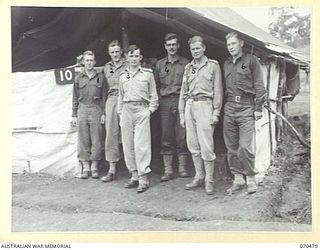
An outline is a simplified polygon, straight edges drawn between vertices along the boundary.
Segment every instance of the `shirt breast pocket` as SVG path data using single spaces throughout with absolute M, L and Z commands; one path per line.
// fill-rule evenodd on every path
M 86 81 L 82 79 L 80 79 L 79 82 L 78 87 L 79 85 L 79 101 L 80 101 L 86 96 L 87 92 L 87 81 Z
M 204 86 L 206 90 L 211 91 L 209 90 L 213 89 L 213 85 L 214 75 L 213 73 L 205 73 L 207 74 L 203 74 L 202 77 Z
M 183 72 L 176 72 L 174 81 L 174 85 L 179 86 L 181 86 L 183 77 Z
M 246 68 L 238 68 L 237 71 L 237 81 L 240 82 L 246 82 L 251 80 L 251 73 L 249 69 L 247 68 L 249 67 L 244 67 Z
M 166 85 L 166 78 L 168 74 L 168 73 L 160 71 L 159 73 L 159 77 L 161 85 Z
M 187 82 L 188 84 L 192 83 L 195 79 L 195 74 L 189 73 L 186 77 Z
M 114 76 L 114 72 L 111 73 L 111 70 L 107 70 L 105 73 L 105 77 L 109 80 Z
M 237 88 L 239 89 L 246 94 L 255 94 L 255 92 L 253 88 L 253 84 L 250 70 L 246 67 L 247 68 L 242 69 L 244 68 L 237 69 Z
M 102 80 L 99 78 L 97 78 L 95 85 L 94 83 L 95 90 L 94 99 L 101 99 L 102 97 Z
M 144 78 L 140 78 L 136 80 L 136 84 L 135 85 L 136 89 L 140 92 L 144 92 L 144 93 L 148 92 L 148 80 Z

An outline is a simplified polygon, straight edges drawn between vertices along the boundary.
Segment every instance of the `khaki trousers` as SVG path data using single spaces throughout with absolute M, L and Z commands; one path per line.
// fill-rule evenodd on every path
M 108 96 L 106 103 L 105 110 L 106 117 L 105 122 L 106 137 L 105 140 L 105 153 L 106 161 L 111 162 L 118 162 L 120 159 L 120 145 L 121 139 L 119 121 L 119 117 L 117 112 L 117 108 L 118 96 Z
M 138 171 L 138 175 L 141 176 L 152 171 L 149 167 L 151 160 L 151 142 L 150 119 L 150 113 L 147 104 L 142 103 L 138 102 L 130 102 L 124 104 L 121 115 L 120 120 L 121 132 L 124 155 L 125 160 L 127 168 L 131 173 L 134 171 Z
M 102 111 L 101 107 L 97 105 L 88 105 L 80 104 L 78 110 L 78 156 L 79 160 L 83 162 L 92 161 L 98 161 L 102 159 L 103 145 L 103 128 L 101 122 L 100 124 L 101 119 Z
M 190 99 L 186 102 L 185 113 L 186 133 L 187 141 L 187 145 L 189 150 L 193 156 L 200 156 L 205 161 L 211 161 L 215 160 L 216 156 L 214 150 L 214 143 L 213 136 L 215 127 L 212 123 L 213 112 L 213 108 L 212 101 L 208 99 L 204 101 L 194 101 Z

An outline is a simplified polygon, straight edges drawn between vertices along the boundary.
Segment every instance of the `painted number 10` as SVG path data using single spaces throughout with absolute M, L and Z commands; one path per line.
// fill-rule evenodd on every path
M 60 81 L 62 82 L 66 80 L 68 81 L 72 80 L 73 76 L 73 75 L 72 71 L 67 69 L 68 70 L 60 70 Z

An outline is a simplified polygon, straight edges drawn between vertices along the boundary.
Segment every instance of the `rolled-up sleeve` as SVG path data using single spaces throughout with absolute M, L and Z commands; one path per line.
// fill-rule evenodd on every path
M 77 117 L 77 113 L 79 104 L 79 90 L 77 78 L 76 78 L 74 83 L 73 86 L 73 90 L 72 107 L 72 117 Z
M 149 105 L 149 109 L 152 113 L 156 111 L 158 108 L 159 104 L 158 100 L 158 96 L 157 92 L 156 85 L 154 77 L 152 73 L 150 73 L 149 84 L 149 98 L 150 102 Z
M 160 90 L 161 86 L 160 79 L 159 75 L 160 69 L 159 61 L 157 61 L 154 72 L 154 77 L 156 85 L 157 93 L 160 94 Z
M 250 64 L 253 78 L 253 84 L 255 91 L 255 111 L 262 111 L 262 106 L 263 104 L 266 100 L 266 90 L 263 81 L 263 75 L 261 66 L 259 60 L 256 58 L 258 57 L 253 56 Z
M 118 104 L 118 114 L 121 114 L 123 106 L 123 99 L 124 95 L 123 84 L 120 80 L 119 82 L 119 89 Z
M 108 83 L 107 79 L 104 74 L 100 74 L 102 75 L 103 82 L 102 80 L 102 103 L 103 107 L 102 105 L 103 115 L 105 112 L 105 106 L 107 97 L 108 89 Z
M 223 101 L 223 92 L 222 77 L 221 70 L 219 64 L 216 64 L 214 68 L 214 89 L 213 108 L 213 115 L 219 116 L 222 107 Z
M 187 85 L 187 76 L 186 78 L 187 73 L 186 66 L 185 68 L 182 81 L 181 89 L 180 93 L 179 100 L 178 108 L 180 116 L 184 116 L 185 112 L 185 92 L 186 94 L 188 90 Z

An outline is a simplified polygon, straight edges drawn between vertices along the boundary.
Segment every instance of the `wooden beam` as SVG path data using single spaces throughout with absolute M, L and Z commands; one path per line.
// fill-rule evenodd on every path
M 124 51 L 126 51 L 129 45 L 128 25 L 129 15 L 128 11 L 125 9 L 121 11 L 121 23 L 122 41 L 122 47 Z

